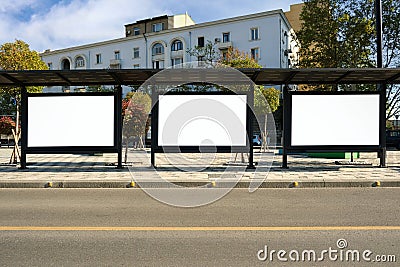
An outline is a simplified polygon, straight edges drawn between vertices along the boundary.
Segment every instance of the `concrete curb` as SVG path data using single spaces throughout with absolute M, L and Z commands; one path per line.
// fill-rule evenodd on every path
M 374 180 L 362 181 L 351 180 L 349 181 L 326 181 L 323 180 L 319 181 L 300 181 L 296 182 L 284 181 L 269 181 L 263 182 L 260 186 L 260 188 L 344 188 L 365 187 L 363 188 L 372 187 L 400 187 L 400 180 L 396 181 L 386 181 L 378 182 Z M 130 181 L 66 181 L 60 182 L 54 181 L 50 182 L 44 181 L 30 181 L 24 182 L 22 181 L 14 182 L 0 182 L 0 188 L 130 188 L 131 186 Z M 186 187 L 197 187 L 206 185 L 208 182 L 196 181 L 191 181 L 185 182 L 181 181 L 177 181 L 173 184 Z M 163 184 L 148 181 L 150 182 L 141 183 L 141 187 L 150 188 L 168 188 Z M 215 188 L 223 188 L 230 187 L 231 183 L 216 181 Z M 251 182 L 247 181 L 243 181 L 236 184 L 235 188 L 248 188 Z M 137 184 L 135 187 L 139 187 Z

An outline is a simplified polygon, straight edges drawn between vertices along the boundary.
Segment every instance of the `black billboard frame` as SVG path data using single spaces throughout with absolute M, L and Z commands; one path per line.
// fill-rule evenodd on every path
M 152 93 L 151 128 L 151 166 L 156 168 L 155 159 L 155 154 L 158 153 L 249 153 L 249 161 L 247 169 L 255 169 L 255 165 L 254 161 L 252 135 L 253 137 L 253 122 L 254 116 L 252 108 L 254 105 L 254 88 L 252 88 L 246 92 L 220 91 L 208 91 L 204 92 L 194 91 L 170 91 L 163 94 L 153 90 Z M 158 126 L 159 106 L 158 100 L 160 95 L 246 95 L 246 133 L 248 138 L 246 138 L 246 146 L 219 146 L 207 148 L 206 146 L 201 148 L 198 146 L 158 146 Z
M 21 164 L 21 169 L 27 169 L 27 154 L 79 154 L 102 153 L 118 153 L 117 162 L 117 168 L 122 169 L 122 86 L 116 86 L 112 92 L 87 92 L 65 93 L 28 93 L 26 87 L 22 85 L 21 90 Z M 113 146 L 68 146 L 46 147 L 28 147 L 28 134 L 29 128 L 28 123 L 28 97 L 56 97 L 59 96 L 114 96 L 114 141 Z
M 320 152 L 377 152 L 380 159 L 380 167 L 386 167 L 386 162 L 385 158 L 386 151 L 385 136 L 386 132 L 384 123 L 382 123 L 382 118 L 385 118 L 385 107 L 382 108 L 382 104 L 386 97 L 385 91 L 382 90 L 378 91 L 289 91 L 287 86 L 283 86 L 283 93 L 284 97 L 283 106 L 283 126 L 284 130 L 283 135 L 282 164 L 282 168 L 288 169 L 288 153 Z M 329 145 L 307 146 L 291 146 L 292 128 L 292 95 L 379 95 L 379 145 Z

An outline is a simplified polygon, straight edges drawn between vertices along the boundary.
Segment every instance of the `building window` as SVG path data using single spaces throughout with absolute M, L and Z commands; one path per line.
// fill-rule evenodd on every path
M 101 54 L 96 54 L 96 64 L 101 64 L 102 62 L 102 58 Z
M 183 50 L 183 45 L 182 41 L 178 40 L 177 40 L 173 42 L 171 48 L 172 51 L 178 51 Z
M 76 59 L 75 63 L 75 67 L 78 68 L 84 67 L 85 66 L 85 62 L 83 57 L 82 56 L 78 56 Z
M 172 59 L 171 60 L 171 64 L 173 68 L 175 66 L 183 63 L 183 58 L 174 58 Z
M 50 61 L 48 64 L 47 62 L 47 66 L 49 70 L 52 70 L 53 69 L 53 65 Z
M 134 64 L 133 67 L 133 69 L 139 69 L 140 67 L 140 65 L 138 64 Z
M 153 24 L 152 27 L 152 31 L 154 32 L 158 32 L 164 30 L 164 23 L 155 23 L 157 24 Z
M 204 37 L 198 37 L 198 47 L 204 47 L 205 43 L 204 41 Z
M 259 59 L 259 48 L 252 48 L 251 51 L 251 55 L 252 59 L 254 59 L 256 61 L 260 60 Z
M 164 61 L 153 61 L 153 69 L 160 69 L 164 68 Z
M 140 28 L 136 27 L 134 27 L 133 31 L 133 35 L 136 36 L 140 34 Z
M 66 58 L 62 60 L 61 65 L 61 69 L 64 70 L 69 70 L 71 66 L 71 61 L 70 63 L 69 59 L 66 59 Z
M 161 43 L 157 43 L 153 46 L 152 50 L 152 54 L 153 56 L 158 55 L 164 54 L 164 48 L 162 44 Z
M 121 51 L 114 51 L 114 59 L 116 60 L 120 60 L 121 59 L 120 52 Z
M 227 33 L 223 33 L 223 43 L 231 42 L 230 41 L 230 34 L 228 31 Z
M 259 29 L 257 28 L 252 28 L 251 31 L 251 40 L 259 40 Z
M 135 47 L 137 48 L 133 48 L 133 58 L 139 58 L 140 54 L 139 51 L 139 47 Z

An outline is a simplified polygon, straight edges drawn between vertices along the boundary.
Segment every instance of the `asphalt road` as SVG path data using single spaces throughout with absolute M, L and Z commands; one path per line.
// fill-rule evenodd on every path
M 96 189 L 0 189 L 0 266 L 217 266 L 400 266 L 400 188 L 350 188 L 343 189 L 261 189 L 252 194 L 243 189 L 236 189 L 223 199 L 207 206 L 196 208 L 176 208 L 157 202 L 138 189 Z M 377 264 L 378 260 L 393 261 Z

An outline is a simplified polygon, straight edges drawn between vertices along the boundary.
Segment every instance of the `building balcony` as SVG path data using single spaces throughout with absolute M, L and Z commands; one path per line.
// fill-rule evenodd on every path
M 184 56 L 184 52 L 183 50 L 179 50 L 177 51 L 171 51 L 171 58 L 179 58 L 177 57 L 182 58 Z
M 121 60 L 119 59 L 111 59 L 110 62 L 110 66 L 113 65 L 121 65 Z
M 117 59 L 112 59 L 110 60 L 110 64 L 109 68 L 112 69 L 121 69 L 121 60 Z
M 160 60 L 164 60 L 165 58 L 165 54 L 163 53 L 159 54 L 152 55 L 152 59 L 153 61 L 156 60 L 156 61 Z
M 223 42 L 217 43 L 217 48 L 221 50 L 223 50 L 233 47 L 233 45 L 231 41 L 229 42 Z

